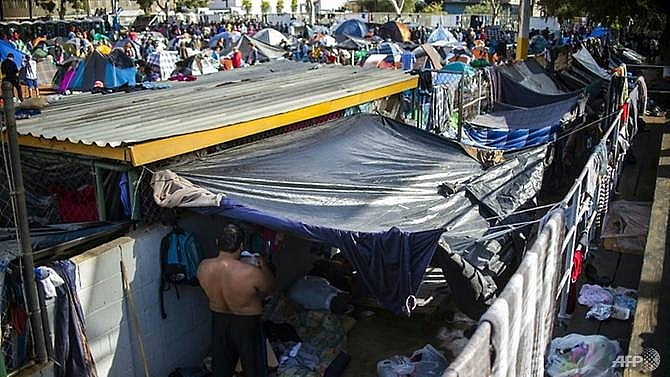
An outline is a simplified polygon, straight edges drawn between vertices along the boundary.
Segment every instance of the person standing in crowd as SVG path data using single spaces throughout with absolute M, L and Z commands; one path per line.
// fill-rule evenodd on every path
M 16 89 L 19 101 L 23 101 L 22 90 L 19 81 L 19 69 L 17 65 L 14 60 L 14 55 L 10 52 L 0 65 L 0 70 L 2 74 L 2 81 L 11 83 L 14 89 Z
M 232 377 L 239 358 L 245 376 L 262 377 L 267 376 L 267 366 L 266 345 L 261 317 L 264 297 L 273 292 L 275 284 L 273 273 L 264 257 L 257 258 L 255 264 L 249 264 L 240 260 L 244 244 L 245 235 L 242 228 L 234 224 L 227 224 L 217 242 L 219 253 L 217 257 L 203 260 L 198 269 L 198 280 L 209 301 L 209 308 L 213 316 L 213 324 L 212 343 L 214 347 L 212 361 L 213 376 Z
M 25 81 L 28 91 L 28 98 L 31 98 L 34 90 L 34 96 L 39 98 L 38 80 L 37 69 L 37 65 L 35 60 L 30 58 L 30 56 L 26 55 L 24 63 L 25 69 Z
M 414 69 L 414 65 L 416 61 L 415 55 L 407 48 L 403 50 L 403 52 L 401 56 L 401 63 L 403 71 L 410 71 Z

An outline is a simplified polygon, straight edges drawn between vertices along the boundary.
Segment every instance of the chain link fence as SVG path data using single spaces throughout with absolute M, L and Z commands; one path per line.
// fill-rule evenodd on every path
M 98 216 L 96 205 L 95 180 L 95 172 L 92 165 L 88 166 L 59 154 L 38 152 L 38 151 L 22 148 L 20 156 L 29 221 L 31 225 L 42 225 L 97 220 Z M 12 199 L 13 189 L 13 177 L 8 157 L 6 145 L 3 149 L 3 162 L 0 167 L 0 227 L 15 227 Z

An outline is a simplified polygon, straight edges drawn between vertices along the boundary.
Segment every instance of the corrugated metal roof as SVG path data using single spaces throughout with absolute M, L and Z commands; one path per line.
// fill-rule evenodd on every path
M 97 94 L 83 94 L 68 96 L 46 107 L 39 117 L 16 121 L 19 135 L 105 147 L 118 147 L 224 127 L 301 109 L 309 106 L 414 79 L 401 71 L 372 69 L 331 65 L 323 65 L 315 69 L 309 64 L 280 61 L 232 71 L 226 71 L 200 77 L 195 82 L 170 82 L 171 88 L 160 90 L 145 90 L 127 93 Z

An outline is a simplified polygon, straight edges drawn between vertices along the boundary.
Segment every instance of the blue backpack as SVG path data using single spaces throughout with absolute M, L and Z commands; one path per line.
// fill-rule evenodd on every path
M 178 299 L 179 297 L 178 284 L 194 286 L 198 286 L 197 273 L 198 266 L 202 259 L 202 253 L 198 242 L 193 233 L 185 231 L 177 227 L 162 239 L 161 246 L 161 276 L 160 295 L 161 315 L 164 320 L 167 316 L 164 307 L 164 302 L 163 293 L 168 290 L 173 286 Z

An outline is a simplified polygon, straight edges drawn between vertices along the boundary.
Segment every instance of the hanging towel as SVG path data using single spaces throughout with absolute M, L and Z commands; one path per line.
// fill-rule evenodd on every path
M 97 377 L 97 370 L 87 340 L 83 313 L 76 290 L 76 265 L 69 260 L 54 261 L 50 265 L 65 282 L 56 288 L 57 296 L 56 300 L 55 313 L 55 372 L 55 377 Z

